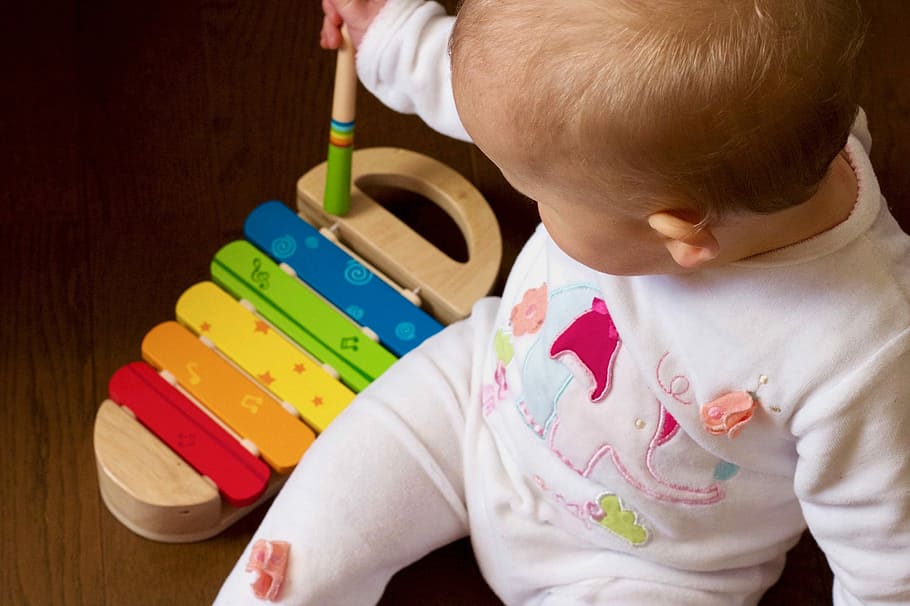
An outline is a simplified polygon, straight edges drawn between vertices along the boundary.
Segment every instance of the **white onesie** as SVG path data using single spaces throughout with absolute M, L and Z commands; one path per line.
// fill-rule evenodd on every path
M 861 113 L 846 149 L 860 185 L 856 207 L 847 221 L 807 241 L 740 262 L 683 276 L 616 277 L 596 272 L 568 258 L 539 227 L 515 262 L 501 298 L 479 301 L 471 317 L 432 338 L 366 389 L 314 444 L 275 501 L 254 538 L 290 541 L 291 555 L 282 604 L 371 604 L 396 571 L 442 545 L 468 534 L 490 587 L 508 604 L 726 605 L 755 603 L 780 574 L 785 554 L 808 525 L 835 571 L 834 604 L 910 604 L 910 241 L 887 210 L 868 158 L 869 136 Z M 395 109 L 419 112 L 434 127 L 465 138 L 452 103 L 444 45 L 452 25 L 439 6 L 414 0 L 391 0 L 367 33 L 359 52 L 359 71 L 366 84 Z M 245 552 L 223 587 L 216 604 L 256 604 L 244 573 Z

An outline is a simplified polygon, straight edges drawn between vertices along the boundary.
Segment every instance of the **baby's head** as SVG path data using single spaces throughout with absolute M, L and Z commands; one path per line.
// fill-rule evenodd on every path
M 552 193 L 554 185 L 580 205 L 622 205 L 615 220 L 623 222 L 628 214 L 673 210 L 695 223 L 711 223 L 737 213 L 771 213 L 801 204 L 812 196 L 834 158 L 844 146 L 857 109 L 853 67 L 864 27 L 856 0 L 570 0 L 532 3 L 525 0 L 464 0 L 451 41 L 453 84 L 458 110 L 469 133 L 520 191 Z

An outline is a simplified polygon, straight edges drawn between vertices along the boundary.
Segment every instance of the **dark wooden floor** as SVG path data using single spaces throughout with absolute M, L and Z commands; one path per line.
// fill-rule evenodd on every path
M 202 604 L 210 601 L 262 515 L 259 511 L 215 539 L 192 545 L 157 544 L 137 537 L 113 519 L 99 499 L 92 451 L 92 422 L 110 375 L 122 364 L 138 358 L 141 338 L 154 324 L 172 317 L 175 299 L 188 286 L 205 277 L 213 251 L 239 235 L 244 218 L 257 202 L 276 198 L 291 202 L 296 178 L 324 158 L 334 57 L 318 49 L 319 10 L 317 1 L 166 0 L 159 2 L 5 3 L 0 29 L 0 400 L 3 407 L 0 530 L 0 605 L 117 605 Z M 876 143 L 873 154 L 885 192 L 905 226 L 910 226 L 910 5 L 902 0 L 864 0 L 872 23 L 863 63 L 868 84 L 864 97 Z M 424 152 L 453 166 L 481 187 L 501 221 L 508 263 L 534 224 L 536 215 L 473 148 L 433 134 L 413 118 L 397 116 L 362 94 L 359 104 L 358 146 L 393 145 Z M 479 575 L 464 541 L 428 557 L 395 578 L 383 602 L 389 604 L 496 604 Z M 804 541 L 792 558 L 785 577 L 762 604 L 828 604 L 830 576 L 812 541 Z

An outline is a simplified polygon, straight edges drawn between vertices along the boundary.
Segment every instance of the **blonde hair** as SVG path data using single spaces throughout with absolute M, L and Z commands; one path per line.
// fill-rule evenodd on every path
M 456 89 L 470 78 L 483 83 L 509 111 L 503 117 L 526 157 L 543 169 L 546 162 L 576 162 L 596 184 L 635 198 L 672 198 L 675 205 L 695 211 L 702 220 L 713 220 L 729 212 L 770 213 L 808 200 L 846 140 L 857 111 L 854 65 L 864 30 L 858 0 L 465 0 L 459 11 L 451 43 L 453 82 Z

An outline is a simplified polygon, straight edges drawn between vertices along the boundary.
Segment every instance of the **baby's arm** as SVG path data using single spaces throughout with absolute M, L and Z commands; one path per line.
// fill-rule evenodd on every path
M 811 532 L 825 553 L 835 576 L 833 594 L 835 606 L 910 604 L 910 371 L 910 337 L 906 336 L 889 345 L 873 360 L 833 387 L 828 400 L 832 405 L 822 410 L 818 407 L 804 409 L 794 416 L 793 429 L 799 440 L 797 446 L 799 457 L 795 479 L 795 488 Z
M 452 90 L 448 44 L 455 18 L 447 15 L 441 4 L 419 0 L 322 0 L 325 14 L 320 44 L 326 48 L 336 48 L 340 42 L 339 28 L 342 22 L 347 23 L 357 54 L 358 75 L 365 87 L 391 109 L 404 113 L 417 114 L 432 128 L 443 134 L 466 141 L 470 140 L 456 112 Z

